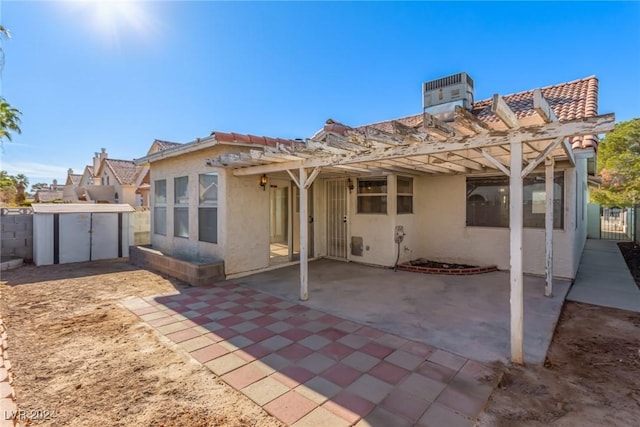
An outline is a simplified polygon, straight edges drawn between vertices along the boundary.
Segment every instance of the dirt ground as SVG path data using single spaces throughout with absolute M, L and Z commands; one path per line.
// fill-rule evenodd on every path
M 175 291 L 186 285 L 134 267 L 122 261 L 99 262 L 42 267 L 27 266 L 3 273 L 0 289 L 2 296 L 0 312 L 8 328 L 9 357 L 13 367 L 14 385 L 18 407 L 26 411 L 43 411 L 40 416 L 54 412 L 56 417 L 41 421 L 34 420 L 26 425 L 104 426 L 277 426 L 281 424 L 244 396 L 219 380 L 207 369 L 176 349 L 174 345 L 143 324 L 118 303 L 129 296 L 144 296 Z
M 535 368 L 507 367 L 502 381 L 492 395 L 488 404 L 477 425 L 505 427 L 518 426 L 638 426 L 640 418 L 640 314 L 631 312 L 571 302 L 566 302 L 544 367 Z
M 629 268 L 631 274 L 634 278 L 639 288 L 640 288 L 640 245 L 633 242 L 622 242 L 617 244 L 618 245 L 625 260 Z
M 544 367 L 532 368 L 508 367 L 499 386 L 492 395 L 486 409 L 477 425 L 482 427 L 495 426 L 640 426 L 640 314 L 626 311 L 566 301 Z M 636 282 L 640 288 L 640 246 L 631 242 L 619 243 L 620 249 Z

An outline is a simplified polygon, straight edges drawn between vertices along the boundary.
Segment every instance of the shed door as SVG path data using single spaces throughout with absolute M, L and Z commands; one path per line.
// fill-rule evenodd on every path
M 327 180 L 326 185 L 327 221 L 327 256 L 337 258 L 346 259 L 347 255 L 347 195 L 347 184 L 345 180 Z
M 92 213 L 91 260 L 110 259 L 118 257 L 118 244 L 121 231 L 118 226 L 118 214 L 114 213 Z
M 91 237 L 90 233 L 91 225 L 91 213 L 74 213 L 70 214 L 59 214 L 59 263 L 64 263 L 81 262 L 90 260 Z

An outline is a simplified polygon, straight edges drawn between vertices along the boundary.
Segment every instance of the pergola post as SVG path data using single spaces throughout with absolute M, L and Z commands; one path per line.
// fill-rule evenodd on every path
M 511 343 L 511 362 L 518 364 L 523 364 L 523 276 L 522 263 L 523 247 L 522 243 L 523 237 L 523 191 L 522 164 L 522 141 L 511 141 L 510 146 L 510 213 L 509 217 L 510 233 L 510 309 L 511 317 L 510 321 Z
M 307 170 L 303 167 L 299 167 L 299 191 L 300 195 L 299 206 L 299 222 L 300 230 L 299 234 L 300 240 L 299 244 L 300 254 L 300 300 L 304 301 L 308 300 L 308 253 L 307 249 L 308 227 L 307 190 L 308 190 L 307 179 Z
M 554 201 L 554 165 L 555 161 L 552 157 L 548 157 L 545 161 L 545 274 L 546 278 L 545 291 L 545 296 L 550 297 L 552 293 L 553 267 L 553 247 Z

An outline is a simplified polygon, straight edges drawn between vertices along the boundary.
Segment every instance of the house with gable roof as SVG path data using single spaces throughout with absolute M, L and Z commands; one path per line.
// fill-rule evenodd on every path
M 73 169 L 69 168 L 68 171 L 67 178 L 64 185 L 79 186 L 83 176 L 82 174 L 74 174 L 74 173 Z
M 140 202 L 140 206 L 149 206 L 150 180 L 149 165 L 144 165 L 139 168 L 135 180 L 136 194 L 138 195 Z M 157 152 L 181 145 L 180 143 L 160 140 L 155 139 L 147 152 L 147 156 Z
M 474 82 L 465 72 L 423 84 L 423 111 L 417 114 L 354 128 L 330 119 L 311 139 L 291 140 L 213 131 L 208 137 L 162 149 L 134 161 L 149 168 L 152 217 L 152 247 L 183 259 L 223 259 L 225 274 L 231 277 L 301 260 L 301 299 L 307 299 L 304 267 L 309 257 L 325 257 L 388 267 L 419 258 L 511 270 L 514 283 L 522 285 L 522 273 L 545 275 L 550 293 L 552 277 L 574 278 L 586 238 L 587 179 L 593 168 L 599 134 L 613 130 L 614 114 L 597 115 L 598 81 L 595 76 L 475 102 Z
M 96 172 L 96 176 L 100 177 L 101 186 L 112 186 L 114 190 L 113 198 L 115 203 L 125 203 L 134 207 L 141 205 L 136 195 L 135 179 L 137 172 L 137 166 L 130 160 L 125 160 L 104 158 Z

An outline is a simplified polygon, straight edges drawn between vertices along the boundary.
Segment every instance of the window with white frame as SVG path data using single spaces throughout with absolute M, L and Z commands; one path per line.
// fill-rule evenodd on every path
M 397 214 L 413 214 L 413 178 L 407 177 L 397 176 Z
M 198 226 L 199 240 L 204 242 L 217 243 L 218 236 L 217 233 L 217 227 L 218 221 L 217 217 L 218 209 L 218 173 L 199 174 L 199 198 L 198 217 L 199 221 Z
M 358 178 L 357 201 L 357 213 L 362 214 L 387 214 L 387 177 L 372 177 L 370 178 Z
M 496 177 L 467 177 L 466 226 L 509 227 L 509 178 L 504 176 Z M 544 174 L 529 174 L 523 181 L 523 226 L 533 228 L 544 228 L 546 206 Z M 564 172 L 557 172 L 554 176 L 554 228 L 561 230 L 564 226 Z
M 166 235 L 167 225 L 166 205 L 167 201 L 167 193 L 166 180 L 154 180 L 154 208 L 153 212 L 154 218 L 154 234 Z
M 188 185 L 188 176 L 174 178 L 174 236 L 188 238 L 189 236 L 189 208 Z

